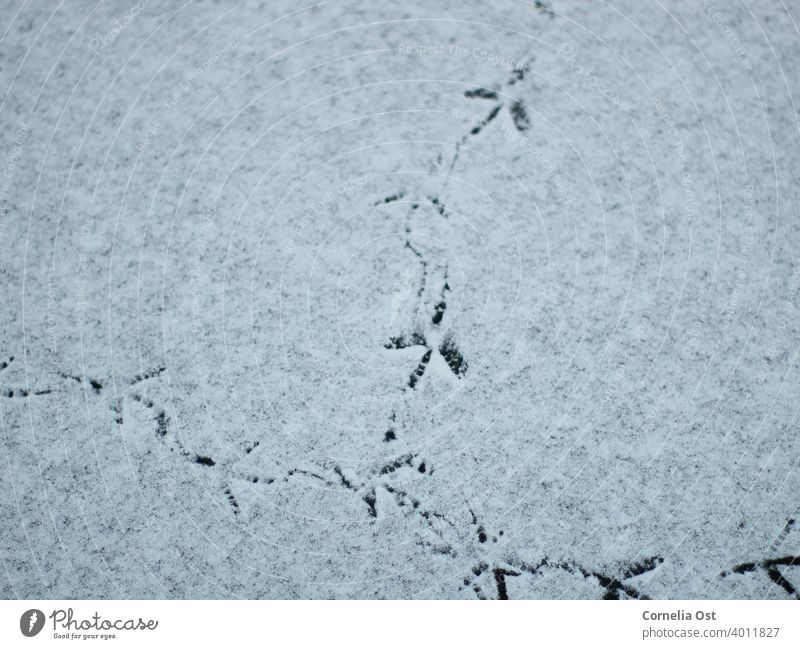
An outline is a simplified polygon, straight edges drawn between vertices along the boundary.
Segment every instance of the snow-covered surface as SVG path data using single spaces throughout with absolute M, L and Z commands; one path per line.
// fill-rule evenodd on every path
M 365 598 L 782 598 L 800 586 L 800 529 L 792 522 L 800 502 L 798 463 L 800 231 L 798 216 L 798 7 L 785 2 L 518 2 L 354 1 L 36 3 L 4 0 L 0 20 L 0 71 L 3 160 L 0 252 L 0 548 L 2 597 Z

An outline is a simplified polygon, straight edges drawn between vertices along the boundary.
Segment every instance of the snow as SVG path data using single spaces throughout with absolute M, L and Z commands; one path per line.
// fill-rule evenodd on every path
M 775 559 L 800 556 L 798 449 L 798 197 L 798 11 L 777 0 L 757 4 L 615 2 L 380 2 L 109 3 L 35 6 L 9 0 L 0 23 L 3 174 L 0 178 L 0 425 L 2 449 L 0 503 L 0 596 L 7 598 L 779 598 L 796 596 L 795 563 Z

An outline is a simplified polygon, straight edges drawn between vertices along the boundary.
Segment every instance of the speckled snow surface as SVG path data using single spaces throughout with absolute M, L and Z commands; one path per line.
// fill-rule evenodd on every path
M 786 1 L 442 2 L 180 2 L 27 3 L 5 0 L 0 15 L 1 161 L 0 308 L 0 595 L 5 598 L 787 598 L 800 589 L 799 452 L 800 246 L 799 9 Z

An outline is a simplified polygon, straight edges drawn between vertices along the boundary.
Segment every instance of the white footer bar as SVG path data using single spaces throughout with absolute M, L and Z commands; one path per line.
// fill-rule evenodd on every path
M 591 647 L 701 646 L 734 647 L 800 647 L 800 601 L 504 601 L 500 602 L 410 601 L 385 602 L 319 601 L 74 601 L 0 601 L 0 647 L 90 646 L 143 647 L 220 646 L 314 647 L 355 649 L 366 647 L 384 649 L 418 647 L 553 647 L 568 646 Z

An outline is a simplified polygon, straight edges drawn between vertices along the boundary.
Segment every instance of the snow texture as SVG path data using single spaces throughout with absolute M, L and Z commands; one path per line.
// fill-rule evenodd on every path
M 3 2 L 0 14 L 1 161 L 0 210 L 0 597 L 14 598 L 796 598 L 800 589 L 800 474 L 799 161 L 800 9 L 783 1 L 460 2 L 322 0 L 318 2 Z

